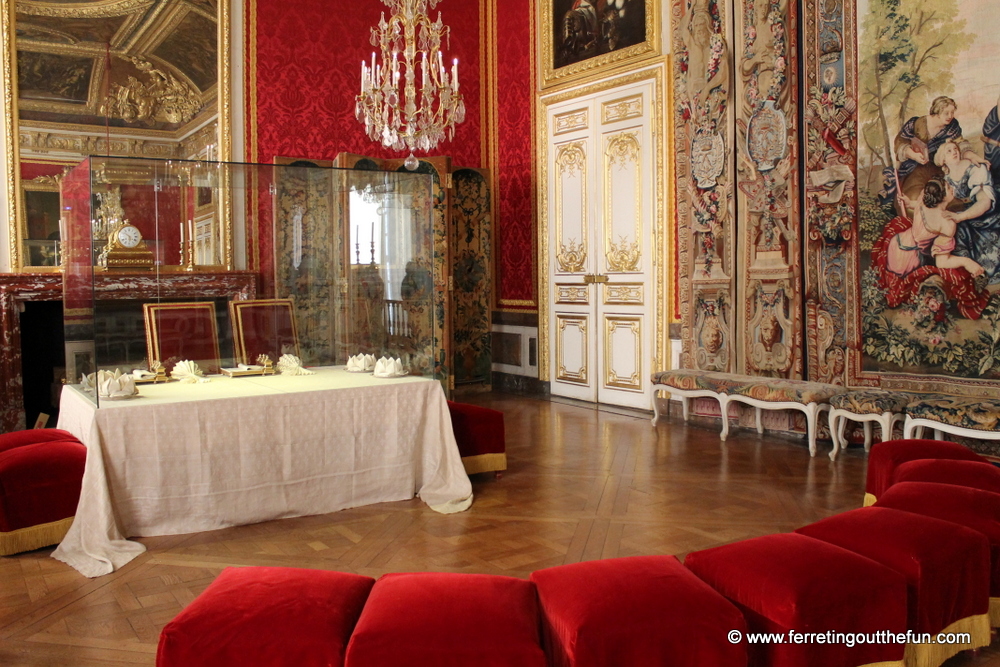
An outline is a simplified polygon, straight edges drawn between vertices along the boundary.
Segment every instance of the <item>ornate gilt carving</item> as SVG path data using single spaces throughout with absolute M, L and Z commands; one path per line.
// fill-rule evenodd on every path
M 17 2 L 17 12 L 25 15 L 73 18 L 107 18 L 130 14 L 138 10 L 147 8 L 155 4 L 153 0 L 107 0 L 89 3 L 69 3 L 33 2 L 22 0 Z
M 202 103 L 198 94 L 191 86 L 178 80 L 172 75 L 155 68 L 146 60 L 136 57 L 128 58 L 136 68 L 149 76 L 150 81 L 145 84 L 129 75 L 127 85 L 113 84 L 99 111 L 102 115 L 106 115 L 128 121 L 145 121 L 156 120 L 171 123 L 183 123 L 194 117 L 201 109 Z
M 611 101 L 602 104 L 602 123 L 606 124 L 632 118 L 637 118 L 643 116 L 643 100 L 642 95 L 636 95 L 634 96 Z
M 643 296 L 643 283 L 609 283 L 604 285 L 604 299 L 603 303 L 606 305 L 643 305 L 644 301 Z
M 585 173 L 585 165 L 586 155 L 583 142 L 573 142 L 558 147 L 555 162 L 561 174 L 575 175 L 578 171 L 582 174 Z
M 112 136 L 109 148 L 107 137 L 92 135 L 71 135 L 29 130 L 20 130 L 19 135 L 19 145 L 22 150 L 33 153 L 64 153 L 76 155 L 93 155 L 112 154 L 128 156 L 163 158 L 179 158 L 179 144 L 175 142 L 149 140 Z
M 588 109 L 585 108 L 559 114 L 554 116 L 554 134 L 556 136 L 577 130 L 586 129 L 589 123 L 588 116 Z
M 578 304 L 587 305 L 589 302 L 589 289 L 586 285 L 564 284 L 556 284 L 556 298 L 555 302 L 558 304 Z
M 625 237 L 620 237 L 620 243 L 609 242 L 609 249 L 606 254 L 606 259 L 609 270 L 615 272 L 634 272 L 639 270 L 639 266 L 641 259 L 641 249 L 638 241 L 629 243 Z
M 578 273 L 583 272 L 587 254 L 583 244 L 578 244 L 574 239 L 570 239 L 568 245 L 559 243 L 559 251 L 556 256 L 559 271 L 566 273 Z

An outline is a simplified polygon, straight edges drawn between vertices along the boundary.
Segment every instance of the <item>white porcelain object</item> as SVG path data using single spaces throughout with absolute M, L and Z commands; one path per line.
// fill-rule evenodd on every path
M 302 365 L 301 359 L 294 355 L 290 354 L 283 354 L 279 359 L 277 363 L 277 369 L 283 375 L 301 376 L 302 375 L 314 375 L 316 372 L 305 368 Z
M 202 371 L 195 361 L 183 360 L 176 364 L 171 372 L 171 377 L 183 383 L 200 383 L 209 382 L 210 378 L 205 378 Z

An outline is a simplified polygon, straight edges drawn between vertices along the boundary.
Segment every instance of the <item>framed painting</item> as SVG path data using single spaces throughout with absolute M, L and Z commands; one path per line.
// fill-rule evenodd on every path
M 659 2 L 652 0 L 539 0 L 541 55 L 541 81 L 544 88 L 633 64 L 661 54 L 660 35 Z
M 205 373 L 218 373 L 221 366 L 215 305 L 211 302 L 180 302 L 176 303 L 143 303 L 148 361 L 159 360 L 169 373 L 177 362 L 186 360 L 195 361 Z
M 266 353 L 275 364 L 284 353 L 300 356 L 299 344 L 292 299 L 266 299 L 264 300 L 230 301 L 229 306 L 233 330 L 237 363 L 256 364 L 259 355 Z
M 1000 388 L 1000 214 L 996 202 L 1000 194 L 1000 123 L 997 106 L 1000 90 L 995 74 L 1000 65 L 1000 16 L 988 0 L 936 0 L 930 5 L 919 0 L 808 0 L 804 24 L 812 28 L 804 35 L 807 140 L 805 150 L 809 182 L 805 215 L 811 247 L 806 291 L 819 296 L 810 306 L 817 333 L 811 344 L 810 359 L 842 367 L 847 384 L 962 394 L 981 394 L 984 387 Z

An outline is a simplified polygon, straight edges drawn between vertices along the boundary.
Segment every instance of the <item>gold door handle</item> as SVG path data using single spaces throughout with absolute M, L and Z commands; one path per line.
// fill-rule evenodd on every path
M 607 275 L 597 274 L 586 274 L 582 277 L 585 284 L 598 283 L 606 283 L 610 280 Z

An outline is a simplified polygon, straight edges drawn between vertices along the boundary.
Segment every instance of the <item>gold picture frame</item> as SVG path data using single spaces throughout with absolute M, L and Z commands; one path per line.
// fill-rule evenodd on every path
M 178 361 L 186 360 L 195 361 L 206 373 L 218 373 L 221 365 L 216 308 L 214 302 L 177 302 L 173 303 L 143 303 L 148 362 L 159 361 L 170 371 Z
M 661 55 L 660 3 L 654 0 L 541 0 L 538 4 L 540 16 L 541 87 L 547 88 L 623 68 Z
M 61 213 L 60 175 L 54 176 L 38 176 L 32 180 L 21 179 L 20 183 L 18 204 L 22 215 L 18 230 L 17 241 L 24 265 L 34 271 L 54 271 L 60 269 Z
M 271 299 L 236 301 L 228 302 L 232 326 L 237 363 L 255 364 L 259 354 L 266 354 L 276 363 L 284 352 L 301 357 L 295 315 L 293 299 Z

